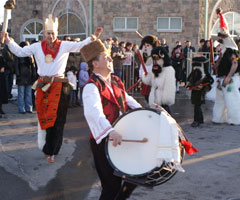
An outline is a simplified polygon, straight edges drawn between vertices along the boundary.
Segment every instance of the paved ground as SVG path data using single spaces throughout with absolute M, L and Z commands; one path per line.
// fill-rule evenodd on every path
M 64 134 L 65 139 L 61 151 L 54 164 L 48 164 L 44 158 L 36 143 L 36 114 L 28 114 L 22 115 L 17 113 L 16 101 L 13 101 L 3 107 L 7 114 L 0 122 L 0 188 L 1 200 L 20 199 L 26 199 L 43 200 L 47 199 L 66 200 L 97 200 L 100 192 L 99 182 L 94 167 L 88 144 L 88 137 L 89 131 L 86 123 L 83 117 L 81 108 L 70 109 L 68 114 L 66 126 Z M 178 172 L 172 179 L 164 184 L 151 189 L 140 187 L 134 192 L 130 200 L 236 200 L 240 200 L 240 192 L 239 188 L 240 182 L 240 126 L 233 126 L 225 124 L 221 125 L 214 125 L 211 121 L 211 115 L 213 103 L 209 101 L 203 106 L 204 110 L 205 122 L 201 127 L 197 128 L 189 127 L 192 121 L 193 109 L 184 91 L 177 95 L 176 105 L 172 107 L 173 114 L 185 132 L 190 141 L 201 151 L 199 153 L 191 156 L 186 155 L 183 166 L 186 171 L 185 173 Z

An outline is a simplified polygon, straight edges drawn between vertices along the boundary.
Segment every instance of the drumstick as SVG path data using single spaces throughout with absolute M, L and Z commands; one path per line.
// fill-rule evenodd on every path
M 141 139 L 143 140 L 132 140 L 122 139 L 121 143 L 122 142 L 133 142 L 140 143 L 144 143 L 148 142 L 148 139 L 146 138 Z M 113 139 L 111 138 L 108 140 L 113 141 Z

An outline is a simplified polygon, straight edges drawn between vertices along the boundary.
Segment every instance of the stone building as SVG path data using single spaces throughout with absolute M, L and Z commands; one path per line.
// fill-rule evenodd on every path
M 59 18 L 59 37 L 61 38 L 65 35 L 69 35 L 72 37 L 79 37 L 82 39 L 91 34 L 97 26 L 102 26 L 104 31 L 101 37 L 105 39 L 110 37 L 117 36 L 120 40 L 137 42 L 139 45 L 141 38 L 136 34 L 136 30 L 143 35 L 151 34 L 156 35 L 160 38 L 166 38 L 168 45 L 172 48 L 177 40 L 183 41 L 188 40 L 192 41 L 193 46 L 198 47 L 198 41 L 202 38 L 208 38 L 212 35 L 216 35 L 218 27 L 218 21 L 215 11 L 217 7 L 221 7 L 225 16 L 227 19 L 232 36 L 237 37 L 240 33 L 240 5 L 237 0 L 133 0 L 75 0 L 16 0 L 16 7 L 12 12 L 11 32 L 13 37 L 18 42 L 25 40 L 30 40 L 35 39 L 40 41 L 43 37 L 43 28 L 44 20 L 50 13 Z

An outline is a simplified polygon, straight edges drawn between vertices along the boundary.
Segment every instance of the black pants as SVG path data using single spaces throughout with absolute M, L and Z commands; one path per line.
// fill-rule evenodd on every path
M 66 83 L 63 83 L 61 96 L 60 99 L 57 113 L 57 117 L 54 126 L 46 129 L 46 142 L 43 148 L 43 152 L 47 155 L 53 156 L 51 155 L 57 155 L 61 147 L 63 140 L 63 135 L 64 125 L 66 121 L 67 112 L 69 101 L 70 86 Z
M 99 200 L 124 200 L 128 198 L 136 187 L 136 186 L 137 185 L 126 182 L 125 181 L 122 185 L 122 178 L 118 177 L 113 174 L 113 169 L 109 164 L 105 154 L 105 140 L 101 140 L 103 141 L 99 144 L 96 144 L 95 140 L 94 139 L 90 139 L 90 144 L 93 155 L 96 168 L 99 177 L 101 182 L 102 188 L 101 196 L 100 196 Z
M 194 121 L 196 122 L 203 123 L 203 115 L 201 107 L 201 104 L 195 104 L 194 107 Z

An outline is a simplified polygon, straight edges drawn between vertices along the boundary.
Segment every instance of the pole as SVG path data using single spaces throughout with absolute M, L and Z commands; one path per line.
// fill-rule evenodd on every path
M 89 34 L 92 35 L 93 33 L 93 0 L 89 0 Z
M 205 0 L 205 13 L 204 28 L 204 39 L 207 40 L 208 38 L 208 34 L 207 36 L 208 31 L 207 33 L 208 27 L 208 0 Z
M 15 0 L 9 0 L 5 2 L 4 9 L 4 20 L 2 28 L 2 32 L 7 32 L 8 24 L 9 15 L 10 15 L 12 9 L 14 9 L 15 5 Z M 1 38 L 0 43 L 3 44 L 4 42 L 4 38 Z

